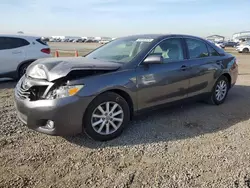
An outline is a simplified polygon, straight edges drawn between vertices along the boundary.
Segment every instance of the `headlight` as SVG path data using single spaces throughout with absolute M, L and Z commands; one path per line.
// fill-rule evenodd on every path
M 29 71 L 28 75 L 33 78 L 40 79 L 46 79 L 47 77 L 45 72 L 43 68 L 42 70 L 42 65 L 39 65 L 39 64 L 35 66 Z
M 83 85 L 75 85 L 71 86 L 60 86 L 59 88 L 55 89 L 50 92 L 49 93 L 47 97 L 47 99 L 54 99 L 67 97 L 75 95 L 82 87 L 83 89 Z

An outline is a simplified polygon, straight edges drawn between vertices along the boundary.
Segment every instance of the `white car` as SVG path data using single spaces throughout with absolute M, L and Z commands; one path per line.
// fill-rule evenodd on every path
M 249 53 L 250 51 L 250 42 L 245 42 L 247 43 L 243 43 L 236 47 L 236 49 L 239 53 L 243 53 L 241 52 L 245 53 Z
M 102 40 L 98 42 L 101 44 L 106 44 L 110 42 L 112 40 Z
M 27 68 L 31 63 L 40 58 L 42 58 L 51 57 L 50 53 L 50 49 L 49 46 L 38 37 L 33 36 L 15 35 L 10 35 L 0 34 L 0 77 L 3 78 L 8 78 L 19 79 L 25 72 Z
M 225 48 L 225 44 L 222 42 L 216 42 L 215 44 L 216 46 L 224 49 Z

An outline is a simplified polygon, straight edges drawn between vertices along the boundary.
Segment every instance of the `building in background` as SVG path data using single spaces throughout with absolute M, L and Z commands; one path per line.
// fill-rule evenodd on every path
M 234 33 L 232 36 L 232 41 L 237 42 L 246 41 L 250 40 L 250 31 L 241 31 L 243 32 Z
M 208 40 L 214 42 L 224 42 L 225 38 L 224 36 L 216 35 L 212 35 L 205 38 Z

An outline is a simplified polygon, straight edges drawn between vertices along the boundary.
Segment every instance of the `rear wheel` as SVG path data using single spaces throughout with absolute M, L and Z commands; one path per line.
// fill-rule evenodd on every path
M 25 74 L 27 69 L 30 64 L 31 63 L 26 63 L 22 65 L 21 65 L 18 71 L 18 79 L 19 79 Z
M 229 83 L 228 79 L 224 76 L 221 76 L 217 81 L 215 84 L 215 85 L 212 92 L 211 93 L 210 98 L 209 96 L 209 100 L 208 102 L 212 104 L 219 105 L 223 103 L 224 103 L 225 100 L 227 96 L 229 88 Z
M 248 53 L 249 51 L 249 49 L 248 48 L 244 48 L 243 51 L 243 53 Z
M 86 134 L 91 138 L 98 141 L 107 141 L 115 138 L 119 136 L 129 121 L 130 117 L 130 112 L 129 107 L 125 99 L 119 95 L 110 91 L 99 96 L 92 102 L 88 108 L 84 117 L 83 128 Z

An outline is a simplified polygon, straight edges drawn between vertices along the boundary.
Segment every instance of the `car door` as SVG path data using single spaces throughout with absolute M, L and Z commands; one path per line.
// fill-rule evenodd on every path
M 195 96 L 209 92 L 209 88 L 211 87 L 211 82 L 213 84 L 216 71 L 220 68 L 221 59 L 222 59 L 219 55 L 211 46 L 207 44 L 203 41 L 199 39 L 193 38 L 185 38 L 185 40 L 187 47 L 188 58 L 187 62 L 190 69 L 191 75 L 188 92 L 188 97 L 192 97 Z
M 20 62 L 22 62 L 25 58 L 25 54 L 23 48 L 23 46 L 27 45 L 27 43 L 25 44 L 22 39 L 11 37 L 0 37 L 0 74 L 4 74 L 12 72 L 16 70 Z
M 183 99 L 187 97 L 187 91 L 189 86 L 189 82 L 190 74 L 189 70 L 186 66 L 186 61 L 183 47 L 183 42 L 181 38 L 169 38 L 161 42 L 154 48 L 152 50 L 148 55 L 158 55 L 163 56 L 164 63 L 160 64 L 155 64 L 145 65 L 144 66 L 142 62 L 136 69 L 137 75 L 137 86 L 138 90 L 137 94 L 138 108 L 140 110 L 158 105 Z

